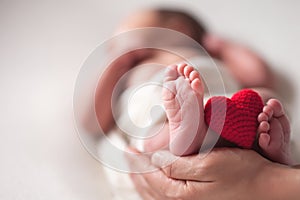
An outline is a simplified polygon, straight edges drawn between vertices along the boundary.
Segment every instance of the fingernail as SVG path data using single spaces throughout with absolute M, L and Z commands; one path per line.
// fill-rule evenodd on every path
M 167 165 L 174 161 L 176 158 L 176 156 L 175 156 L 169 152 L 167 151 L 159 151 L 155 153 L 154 153 L 151 158 L 151 160 L 152 164 L 153 164 L 158 167 L 162 167 Z
M 160 164 L 162 161 L 162 156 L 163 158 L 162 152 L 157 152 L 153 154 L 151 158 L 151 161 L 154 165 L 159 166 L 160 166 Z

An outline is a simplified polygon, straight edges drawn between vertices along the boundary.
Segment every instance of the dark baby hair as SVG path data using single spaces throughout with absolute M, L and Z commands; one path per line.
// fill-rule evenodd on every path
M 182 20 L 187 26 L 188 27 L 192 29 L 190 37 L 191 37 L 195 40 L 200 44 L 202 43 L 203 36 L 207 33 L 207 31 L 203 24 L 193 16 L 182 10 L 159 8 L 155 10 L 161 17 L 163 19 L 163 23 L 167 24 L 170 20 Z M 165 28 L 173 28 L 171 27 L 165 26 L 167 27 Z

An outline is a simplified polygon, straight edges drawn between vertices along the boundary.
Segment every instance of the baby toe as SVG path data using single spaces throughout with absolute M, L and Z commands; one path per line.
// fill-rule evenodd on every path
M 177 69 L 178 73 L 181 73 L 179 74 L 184 75 L 184 70 L 187 65 L 186 63 L 182 63 L 178 65 Z
M 194 69 L 194 68 L 190 66 L 186 66 L 184 69 L 184 74 L 185 78 L 189 78 L 190 73 L 195 70 Z
M 270 135 L 267 133 L 261 133 L 259 136 L 258 142 L 260 147 L 261 148 L 265 151 L 268 151 L 269 146 L 270 142 Z
M 268 105 L 264 106 L 263 111 L 263 113 L 264 113 L 268 116 L 268 120 L 272 118 L 273 114 L 273 108 L 271 106 Z
M 273 110 L 273 115 L 276 117 L 280 117 L 285 114 L 284 111 L 283 107 L 280 101 L 276 99 L 270 99 L 267 103 L 267 105 L 271 107 Z
M 199 73 L 197 71 L 193 70 L 190 74 L 189 77 L 190 80 L 192 81 L 198 78 L 199 80 L 200 76 Z
M 259 124 L 258 131 L 259 133 L 268 132 L 270 129 L 270 125 L 267 121 L 263 121 Z
M 265 113 L 263 112 L 259 114 L 257 119 L 259 123 L 263 122 L 264 121 L 268 121 L 269 119 L 268 115 Z
M 201 82 L 202 81 L 198 78 L 196 79 L 195 79 L 191 82 L 191 86 L 193 90 L 197 93 L 201 95 L 202 93 L 203 95 L 203 88 Z

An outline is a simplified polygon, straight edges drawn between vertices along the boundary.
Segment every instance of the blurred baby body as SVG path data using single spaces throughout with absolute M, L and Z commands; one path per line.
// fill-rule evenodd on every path
M 117 124 L 109 132 L 107 136 L 116 147 L 125 151 L 128 145 L 135 147 L 142 152 L 145 152 L 144 144 L 149 140 L 155 138 L 156 144 L 160 149 L 168 149 L 168 140 L 159 138 L 160 131 L 168 126 L 162 100 L 162 87 L 166 66 L 173 63 L 171 58 L 173 58 L 175 63 L 181 59 L 169 53 L 164 52 L 152 58 L 143 62 L 131 70 L 119 84 L 126 85 L 126 89 L 116 96 L 118 96 L 114 110 L 114 117 Z M 191 57 L 184 61 L 192 64 L 199 71 L 206 85 L 204 97 L 204 103 L 210 97 L 214 95 L 225 95 L 224 90 L 229 97 L 230 95 L 239 89 L 239 86 L 228 71 L 223 67 L 217 67 L 215 63 L 209 57 L 191 54 Z M 136 192 L 132 184 L 128 175 L 105 167 L 106 175 L 112 184 L 117 200 L 119 197 L 119 192 L 134 195 Z M 103 154 L 106 151 L 102 141 L 100 142 L 98 148 L 99 153 Z M 117 159 L 128 162 L 124 156 Z M 151 147 L 152 150 L 157 147 Z M 223 83 L 226 83 L 224 88 Z
M 166 127 L 166 119 L 161 96 L 164 71 L 168 65 L 185 62 L 194 67 L 200 74 L 205 85 L 204 104 L 210 96 L 229 96 L 241 88 L 237 83 L 241 70 L 232 70 L 229 72 L 228 68 L 221 66 L 219 62 L 217 68 L 216 62 L 211 59 L 201 47 L 198 49 L 175 39 L 170 37 L 170 40 L 165 43 L 170 51 L 166 51 L 165 48 L 157 49 L 138 50 L 143 55 L 148 55 L 141 59 L 124 74 L 117 84 L 113 94 L 112 101 L 115 103 L 113 107 L 113 119 L 115 123 L 114 127 L 110 129 L 106 135 L 112 144 L 124 152 L 129 144 L 141 151 L 145 151 L 144 144 L 150 139 L 156 138 L 158 145 L 159 149 L 168 148 L 168 142 L 166 138 L 162 138 L 156 137 L 161 130 Z M 161 10 L 156 11 L 148 11 L 133 15 L 125 20 L 125 21 L 120 27 L 119 32 L 136 28 L 151 27 L 161 27 L 171 29 L 185 34 L 191 38 L 199 44 L 202 43 L 203 36 L 206 32 L 204 28 L 192 18 L 185 14 L 180 12 Z M 135 190 L 128 175 L 116 171 L 105 167 L 106 174 L 112 185 L 117 198 L 127 194 L 135 194 Z M 142 42 L 151 43 L 163 43 L 159 34 L 156 35 L 157 40 L 147 40 L 147 35 L 137 39 Z M 100 141 L 98 147 L 99 154 L 107 154 L 113 156 L 112 153 L 106 150 L 105 142 Z M 116 159 L 125 164 L 127 159 L 121 156 Z M 214 48 L 213 55 L 220 56 L 216 54 L 218 48 Z M 243 86 L 252 85 L 245 81 Z M 230 74 L 235 72 L 234 76 Z M 231 55 L 225 54 L 229 57 Z
M 166 128 L 166 118 L 162 100 L 162 93 L 163 83 L 166 67 L 173 64 L 185 62 L 192 65 L 200 72 L 206 86 L 204 101 L 206 101 L 210 96 L 221 95 L 229 96 L 235 92 L 240 88 L 236 81 L 226 69 L 227 68 L 217 66 L 217 61 L 213 61 L 200 50 L 179 47 L 174 48 L 174 52 L 184 52 L 185 58 L 183 58 L 172 52 L 167 52 L 163 50 L 153 50 L 153 56 L 141 62 L 124 75 L 119 83 L 122 88 L 125 84 L 125 88 L 120 94 L 114 95 L 118 97 L 116 106 L 114 110 L 116 114 L 115 115 L 116 125 L 123 133 L 127 138 L 126 141 L 135 146 L 140 150 L 144 151 L 143 143 L 149 139 L 154 138 L 162 129 Z M 168 148 L 168 142 L 164 141 L 164 148 Z M 157 143 L 161 142 L 158 138 Z

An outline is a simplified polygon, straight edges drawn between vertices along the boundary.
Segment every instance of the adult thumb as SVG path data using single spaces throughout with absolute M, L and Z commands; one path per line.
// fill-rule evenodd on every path
M 204 162 L 205 158 L 204 154 L 199 154 L 190 156 L 180 157 L 175 156 L 169 152 L 167 151 L 158 151 L 152 155 L 151 160 L 152 164 L 161 169 L 165 174 L 167 176 L 170 178 L 181 180 L 207 181 L 210 181 L 206 175 L 205 176 L 206 171 Z

